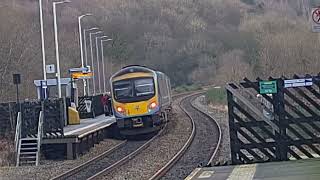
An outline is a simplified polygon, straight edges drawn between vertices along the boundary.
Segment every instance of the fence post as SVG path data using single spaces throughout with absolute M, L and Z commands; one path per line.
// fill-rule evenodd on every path
M 286 131 L 288 124 L 288 123 L 285 117 L 285 112 L 284 93 L 284 81 L 281 79 L 277 79 L 277 86 L 278 90 L 276 94 L 273 94 L 273 102 L 275 117 L 276 123 L 279 128 L 279 133 L 276 132 L 275 137 L 276 145 L 277 143 L 276 156 L 277 160 L 283 161 L 288 159 L 287 152 L 288 154 L 287 135 Z
M 227 91 L 228 111 L 229 123 L 230 143 L 231 157 L 232 164 L 239 164 L 239 161 L 237 157 L 237 153 L 239 150 L 239 144 L 237 140 L 237 131 L 235 126 L 235 122 L 233 114 L 234 112 L 234 104 L 233 97 L 232 93 L 228 90 Z

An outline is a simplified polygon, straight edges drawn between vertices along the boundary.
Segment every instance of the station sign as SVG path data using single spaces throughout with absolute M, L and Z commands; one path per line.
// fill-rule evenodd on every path
M 51 65 L 46 65 L 46 73 L 51 74 L 55 73 L 55 65 L 53 64 L 49 64 Z
M 85 103 L 86 109 L 89 114 L 91 111 L 92 101 L 91 100 L 87 100 L 86 98 Z
M 16 85 L 21 84 L 21 74 L 13 74 L 13 83 Z
M 73 68 L 69 69 L 69 73 L 80 72 L 84 72 L 82 73 L 89 72 L 90 72 L 88 67 L 84 67 L 80 68 Z
M 92 72 L 85 73 L 81 72 L 75 72 L 71 74 L 73 79 L 88 79 L 92 78 L 93 74 Z
M 260 80 L 259 85 L 260 94 L 273 94 L 277 93 L 277 82 L 275 81 L 261 81 Z
M 311 20 L 312 32 L 316 32 L 319 33 L 320 31 L 320 8 L 312 8 L 311 12 L 310 16 L 311 14 L 311 18 L 310 18 Z
M 312 86 L 313 84 L 313 79 L 311 78 L 307 78 L 305 79 L 298 79 L 284 80 L 284 87 L 286 88 L 297 87 L 301 87 Z

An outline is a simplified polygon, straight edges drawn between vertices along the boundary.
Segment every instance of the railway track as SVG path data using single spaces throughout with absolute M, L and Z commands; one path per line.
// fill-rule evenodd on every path
M 157 138 L 162 132 L 166 128 L 166 124 L 163 129 L 158 132 L 158 134 L 146 140 L 136 141 L 128 141 L 126 140 L 122 142 L 108 151 L 70 170 L 51 179 L 52 180 L 59 180 L 74 179 L 78 180 L 87 179 L 87 180 L 92 179 L 96 179 L 110 172 L 116 168 L 127 162 L 138 154 L 146 148 L 147 148 L 149 144 Z
M 158 134 L 150 139 L 141 141 L 124 141 L 108 151 L 64 173 L 51 179 L 53 180 L 68 179 L 97 179 L 105 177 L 106 174 L 108 174 L 122 165 L 128 162 L 145 149 L 161 134 L 165 128 L 163 128 Z M 192 146 L 197 146 L 197 141 L 204 142 L 199 140 L 197 127 L 202 127 L 202 125 L 200 126 L 198 120 L 204 118 L 208 120 L 210 119 L 210 123 L 212 124 L 213 120 L 198 110 L 190 102 L 194 100 L 199 94 L 199 93 L 190 95 L 182 94 L 174 96 L 177 98 L 182 96 L 186 96 L 179 104 L 183 110 L 190 119 L 192 123 L 192 131 L 186 143 L 180 151 L 162 168 L 150 179 L 159 179 L 162 177 L 167 177 L 168 173 L 177 166 L 178 167 L 179 162 L 183 159 L 186 154 L 191 153 Z M 204 147 L 206 150 L 206 154 L 211 154 L 211 156 L 198 161 L 190 161 L 187 166 L 188 168 L 187 170 L 184 168 L 179 175 L 173 173 L 173 177 L 182 177 L 193 170 L 196 165 L 203 162 L 210 163 L 215 155 L 216 154 L 218 145 L 212 146 L 216 143 L 208 141 L 211 145 L 210 146 L 208 142 L 209 149 L 208 147 Z M 197 153 L 196 157 L 197 156 L 201 157 Z M 209 128 L 213 128 L 210 125 Z M 173 178 L 170 175 L 169 178 Z M 217 134 L 213 135 L 216 136 Z M 218 130 L 218 124 L 217 127 Z
M 182 179 L 186 177 L 198 166 L 210 165 L 215 157 L 217 153 L 221 143 L 221 129 L 218 123 L 208 115 L 194 105 L 192 103 L 196 97 L 197 97 L 202 93 L 198 93 L 187 96 L 180 103 L 180 107 L 190 119 L 192 123 L 192 131 L 186 143 L 176 155 L 164 166 L 153 175 L 150 179 Z
M 166 126 L 155 136 L 149 140 L 145 141 L 124 141 L 111 149 L 109 151 L 105 152 L 94 158 L 74 168 L 51 179 L 51 180 L 80 179 L 95 179 L 106 174 L 110 172 L 117 167 L 133 158 L 136 155 L 143 150 L 158 136 L 162 133 Z M 177 98 L 185 95 L 186 93 L 177 94 L 172 97 Z

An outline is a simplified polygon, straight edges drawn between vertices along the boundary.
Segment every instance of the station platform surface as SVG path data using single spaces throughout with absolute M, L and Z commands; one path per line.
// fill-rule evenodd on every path
M 244 165 L 228 166 L 219 166 L 215 167 L 197 168 L 185 179 L 190 180 L 200 179 L 203 180 L 320 180 L 320 158 L 314 158 L 316 159 L 297 160 L 293 161 L 277 162 L 271 162 L 265 163 Z
M 116 122 L 114 117 L 113 116 L 109 116 L 101 115 L 94 118 L 84 119 L 80 120 L 80 124 L 76 125 L 69 125 L 65 127 L 64 128 L 64 136 L 80 136 L 98 128 L 104 128 L 108 126 L 109 126 L 115 122 Z
M 80 120 L 80 124 L 74 125 L 69 125 L 64 128 L 64 132 L 63 136 L 59 136 L 43 138 L 41 142 L 42 145 L 51 146 L 46 149 L 54 149 L 54 147 L 60 147 L 62 144 L 65 148 L 62 154 L 66 155 L 66 159 L 74 159 L 78 157 L 82 153 L 88 151 L 89 148 L 93 147 L 95 143 L 97 143 L 103 139 L 105 132 L 109 130 L 107 128 L 116 122 L 115 117 L 111 116 L 100 115 L 94 118 L 84 119 Z
M 56 138 L 46 138 L 42 140 L 42 144 L 51 144 L 62 143 L 77 142 L 79 138 L 80 139 L 86 136 L 102 129 L 106 128 L 116 122 L 115 117 L 113 116 L 109 116 L 101 115 L 94 118 L 84 119 L 80 119 L 80 124 L 74 125 L 67 125 L 64 129 L 64 136 Z

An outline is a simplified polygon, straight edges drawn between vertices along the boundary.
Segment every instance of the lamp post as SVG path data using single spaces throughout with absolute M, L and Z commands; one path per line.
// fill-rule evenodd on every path
M 43 13 L 42 0 L 39 0 L 39 9 L 40 21 L 40 25 L 41 39 L 42 53 L 43 69 L 43 78 L 44 80 L 48 79 L 46 77 L 46 60 L 45 47 L 44 36 L 43 19 Z
M 68 0 L 65 1 L 55 2 L 53 2 L 53 7 L 54 23 L 54 27 L 55 43 L 56 55 L 57 71 L 58 88 L 58 97 L 60 98 L 62 97 L 61 88 L 61 80 L 60 67 L 59 52 L 58 35 L 57 24 L 56 9 L 56 5 L 66 3 L 72 2 Z
M 106 92 L 106 79 L 105 66 L 104 53 L 104 49 L 103 42 L 113 41 L 111 40 L 113 39 L 104 39 L 106 40 L 101 40 L 101 45 L 102 59 L 102 64 L 103 70 L 102 68 L 103 74 L 103 80 L 104 92 Z
M 78 17 L 79 33 L 79 38 L 81 58 L 81 67 L 84 68 L 84 64 L 83 49 L 82 31 L 81 20 L 82 18 L 88 16 L 92 16 L 92 14 L 88 13 L 89 14 L 84 14 Z M 84 94 L 85 95 L 87 94 L 86 89 L 86 82 L 84 78 L 83 80 L 83 84 L 84 84 L 83 88 Z
M 92 39 L 92 35 L 96 35 L 102 33 L 102 31 L 97 31 L 99 32 L 89 33 L 90 38 L 90 42 L 91 56 L 91 62 L 92 68 L 93 78 L 92 76 L 93 84 L 93 94 L 96 95 L 96 91 L 95 80 L 95 72 L 94 67 L 93 52 Z
M 84 50 L 85 62 L 85 66 L 88 66 L 88 62 L 87 47 L 86 36 L 86 32 L 95 30 L 99 30 L 98 29 L 97 27 L 92 27 L 94 28 L 86 29 L 85 29 L 83 33 L 84 37 Z M 87 94 L 90 95 L 90 91 L 88 90 L 90 90 L 90 86 L 89 81 L 90 80 L 86 79 L 87 90 Z
M 100 66 L 99 57 L 99 53 L 98 38 L 99 40 L 101 39 L 109 37 L 107 36 L 102 36 L 100 37 L 96 37 L 96 50 L 97 66 L 98 79 L 99 87 L 99 93 L 101 93 L 101 79 Z

